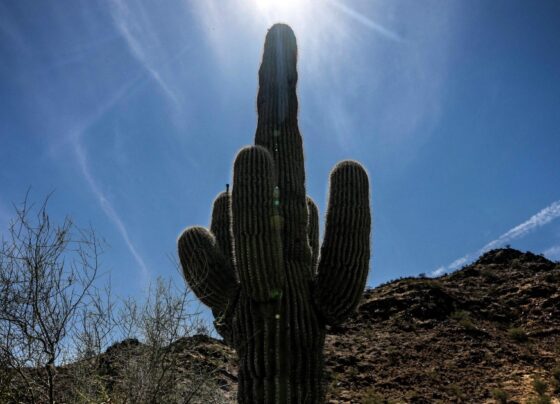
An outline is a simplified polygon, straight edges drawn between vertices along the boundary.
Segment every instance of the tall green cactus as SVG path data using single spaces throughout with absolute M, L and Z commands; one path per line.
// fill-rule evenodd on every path
M 258 119 L 254 146 L 245 147 L 239 153 L 234 164 L 233 190 L 219 195 L 214 203 L 210 232 L 204 228 L 192 227 L 185 230 L 178 241 L 179 255 L 186 279 L 193 291 L 214 312 L 216 328 L 226 342 L 235 348 L 239 357 L 239 384 L 238 399 L 240 403 L 320 403 L 324 401 L 323 364 L 323 349 L 326 325 L 339 324 L 356 308 L 365 286 L 370 259 L 370 211 L 368 177 L 364 169 L 354 161 L 340 162 L 331 173 L 329 199 L 324 238 L 319 255 L 319 223 L 317 206 L 306 196 L 303 149 L 297 121 L 298 102 L 296 93 L 297 73 L 296 67 L 297 53 L 296 39 L 290 26 L 276 23 L 266 36 L 262 63 L 259 70 Z

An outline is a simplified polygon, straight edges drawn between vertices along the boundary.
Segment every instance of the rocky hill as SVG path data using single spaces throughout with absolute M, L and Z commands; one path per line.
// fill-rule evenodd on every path
M 476 262 L 452 274 L 436 278 L 403 278 L 366 291 L 362 302 L 353 318 L 341 327 L 331 328 L 326 343 L 328 398 L 329 403 L 445 403 L 454 402 L 477 403 L 491 402 L 530 403 L 560 402 L 560 265 L 540 256 L 511 249 L 500 249 L 487 252 Z M 199 338 L 198 346 L 199 360 L 211 359 L 213 366 L 219 367 L 219 378 L 225 394 L 232 399 L 235 395 L 235 355 L 218 340 Z M 535 381 L 545 391 L 538 396 Z
M 343 327 L 331 328 L 326 343 L 328 401 L 332 403 L 436 403 L 463 402 L 467 403 L 502 402 L 518 403 L 537 402 L 560 402 L 560 265 L 540 256 L 507 248 L 489 251 L 472 264 L 452 274 L 436 278 L 403 278 L 366 291 L 356 314 Z M 231 398 L 235 387 L 234 355 L 217 341 L 203 348 L 224 354 L 222 383 Z M 540 397 L 536 392 L 535 382 L 545 391 Z
M 330 380 L 329 399 L 333 402 L 379 403 L 386 402 L 406 403 L 463 402 L 473 403 L 496 402 L 503 396 L 511 403 L 542 402 L 560 402 L 560 265 L 540 256 L 511 249 L 500 249 L 487 252 L 476 262 L 450 275 L 437 278 L 408 278 L 394 281 L 366 292 L 356 315 L 345 326 L 332 330 L 327 340 L 327 361 Z M 535 380 L 543 382 L 545 393 L 538 397 L 535 391 Z
M 353 317 L 342 326 L 330 328 L 326 343 L 326 381 L 328 388 L 327 402 L 335 403 L 560 403 L 560 265 L 540 256 L 507 248 L 487 252 L 474 263 L 452 274 L 436 278 L 403 278 L 366 291 L 361 304 Z M 180 371 L 187 365 L 209 370 L 219 386 L 220 396 L 227 402 L 234 402 L 236 391 L 236 374 L 235 353 L 219 341 L 203 335 L 179 340 L 170 347 Z M 127 342 L 113 347 L 104 355 L 102 373 L 118 375 L 118 369 L 112 367 L 111 357 L 114 350 L 141 349 L 135 343 Z

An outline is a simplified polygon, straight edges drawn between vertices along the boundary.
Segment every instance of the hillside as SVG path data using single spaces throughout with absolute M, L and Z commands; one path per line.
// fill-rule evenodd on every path
M 553 403 L 560 403 L 560 385 L 557 389 L 553 369 L 560 367 L 560 265 L 540 256 L 511 249 L 500 249 L 487 252 L 476 262 L 452 274 L 436 278 L 404 278 L 366 291 L 356 314 L 343 326 L 330 329 L 326 342 L 326 380 L 328 384 L 328 403 L 440 403 L 457 402 L 473 403 L 496 402 L 492 391 L 497 389 L 507 394 L 509 403 L 525 403 L 538 399 L 532 384 L 536 378 L 544 381 Z M 220 341 L 199 336 L 194 339 L 182 339 L 172 348 L 180 355 L 185 355 L 181 362 L 207 363 L 210 368 L 214 368 L 226 398 L 235 398 L 235 354 Z M 182 347 L 197 346 L 184 354 Z
M 553 369 L 560 366 L 560 265 L 540 256 L 511 249 L 500 249 L 487 252 L 474 263 L 450 275 L 434 278 L 409 278 L 397 280 L 367 291 L 357 312 L 344 326 L 331 329 L 326 344 L 328 402 L 374 403 L 393 402 L 428 403 L 441 402 L 495 402 L 491 391 L 498 388 L 509 395 L 508 402 L 524 403 L 537 398 L 533 385 L 534 378 L 538 378 L 545 382 L 552 402 L 560 402 L 560 390 L 555 393 Z M 228 389 L 234 389 L 234 366 L 229 365 L 222 378 Z
M 505 392 L 510 403 L 525 403 L 538 398 L 533 385 L 535 378 L 544 381 L 553 403 L 560 402 L 560 387 L 556 383 L 552 370 L 560 366 L 560 265 L 540 256 L 511 249 L 500 249 L 487 252 L 474 263 L 452 274 L 436 278 L 404 278 L 366 291 L 356 314 L 343 326 L 330 329 L 326 342 L 328 402 L 366 403 L 401 402 L 419 403 L 456 402 L 475 403 L 494 402 L 493 389 Z M 220 342 L 212 339 L 200 339 L 200 361 L 206 354 L 220 370 L 220 381 L 228 397 L 235 397 L 235 373 L 234 354 Z
M 560 366 L 560 266 L 540 256 L 511 249 L 501 249 L 487 252 L 478 261 L 450 275 L 432 279 L 413 278 L 401 279 L 367 291 L 356 315 L 343 327 L 332 330 L 327 340 L 327 361 L 330 377 L 329 399 L 333 402 L 369 402 L 382 402 L 384 398 L 394 402 L 429 403 L 438 402 L 495 402 L 491 393 L 493 389 L 501 389 L 509 395 L 511 402 L 524 403 L 537 397 L 532 386 L 535 377 L 547 382 L 549 395 L 553 395 L 553 369 Z M 555 391 L 557 403 L 560 391 Z
M 452 274 L 436 278 L 403 278 L 366 291 L 355 315 L 342 326 L 330 328 L 326 341 L 326 382 L 328 386 L 327 402 L 336 403 L 494 403 L 496 394 L 506 394 L 508 403 L 560 403 L 560 263 L 554 263 L 541 256 L 509 249 L 490 250 L 474 263 Z M 236 391 L 236 374 L 235 353 L 220 341 L 206 336 L 198 336 L 181 339 L 168 348 L 179 372 L 192 376 L 192 369 L 199 369 L 201 380 L 212 377 L 212 402 L 234 402 Z M 110 358 L 133 357 L 143 349 L 134 339 L 113 346 L 101 356 L 99 374 L 119 379 L 119 365 Z M 538 402 L 533 382 L 540 379 L 545 393 Z

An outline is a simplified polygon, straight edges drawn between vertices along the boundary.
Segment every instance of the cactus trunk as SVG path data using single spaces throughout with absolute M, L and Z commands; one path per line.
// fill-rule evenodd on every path
M 245 403 L 319 403 L 324 402 L 323 349 L 326 326 L 340 323 L 356 308 L 364 288 L 369 266 L 371 217 L 369 207 L 369 191 L 367 173 L 358 163 L 350 161 L 339 163 L 332 172 L 325 235 L 319 257 L 319 229 L 317 208 L 310 198 L 306 197 L 303 149 L 297 118 L 298 104 L 296 92 L 297 74 L 297 49 L 295 35 L 287 25 L 276 24 L 268 32 L 261 66 L 259 71 L 258 120 L 254 146 L 246 147 L 239 152 L 234 165 L 233 193 L 222 193 L 215 201 L 210 232 L 200 227 L 188 228 L 179 239 L 179 254 L 187 282 L 200 299 L 211 308 L 216 318 L 215 324 L 225 341 L 236 349 L 239 357 L 239 383 L 238 402 Z

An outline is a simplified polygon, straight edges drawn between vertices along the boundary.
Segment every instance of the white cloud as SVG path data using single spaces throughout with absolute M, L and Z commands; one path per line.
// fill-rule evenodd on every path
M 457 269 L 461 267 L 466 263 L 467 263 L 469 259 L 469 255 L 466 255 L 462 257 L 457 259 L 450 264 L 449 264 L 448 268 L 453 269 Z
M 560 260 L 560 245 L 559 245 L 548 248 L 544 251 L 543 252 L 543 253 L 548 259 L 553 260 L 555 261 Z
M 445 266 L 441 266 L 435 270 L 430 274 L 433 276 L 438 276 L 442 275 L 446 272 L 446 268 Z

